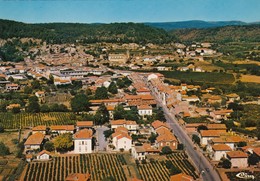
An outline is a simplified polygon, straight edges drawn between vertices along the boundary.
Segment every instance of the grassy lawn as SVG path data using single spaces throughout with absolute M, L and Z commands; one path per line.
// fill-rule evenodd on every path
M 9 147 L 11 153 L 15 153 L 17 151 L 17 147 L 16 146 L 12 141 L 14 139 L 18 139 L 18 135 L 19 135 L 18 131 L 5 131 L 4 133 L 0 133 L 0 142 L 2 142 Z

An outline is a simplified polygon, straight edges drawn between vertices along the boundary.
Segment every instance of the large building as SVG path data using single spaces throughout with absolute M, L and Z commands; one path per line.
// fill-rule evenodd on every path
M 126 64 L 127 60 L 128 60 L 128 56 L 124 54 L 109 54 L 108 59 L 110 64 L 113 65 L 119 65 Z
M 74 134 L 74 153 L 84 154 L 87 153 L 92 153 L 92 137 L 93 133 L 91 129 L 83 129 Z

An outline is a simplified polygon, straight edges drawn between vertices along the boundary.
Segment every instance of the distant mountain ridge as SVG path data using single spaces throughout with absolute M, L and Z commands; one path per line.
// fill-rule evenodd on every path
M 170 22 L 145 22 L 144 24 L 152 27 L 161 28 L 168 31 L 170 30 L 179 29 L 187 29 L 195 28 L 199 29 L 206 28 L 210 28 L 228 26 L 247 25 L 256 24 L 260 24 L 260 22 L 247 23 L 242 21 L 209 21 L 195 20 L 191 20 L 189 21 Z

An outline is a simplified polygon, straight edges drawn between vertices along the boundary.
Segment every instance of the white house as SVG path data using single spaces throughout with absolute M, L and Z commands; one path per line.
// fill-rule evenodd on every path
M 248 165 L 248 155 L 245 153 L 241 151 L 230 151 L 232 152 L 227 152 L 227 157 L 230 161 L 232 165 L 232 167 L 239 168 L 246 168 Z
M 74 125 L 52 125 L 54 126 L 50 126 L 50 131 L 51 129 L 52 134 L 60 134 L 69 133 L 73 134 L 74 132 Z
M 19 85 L 17 84 L 6 84 L 6 87 L 5 87 L 7 91 L 16 90 L 20 89 L 19 88 Z
M 124 149 L 124 151 L 129 151 L 131 149 L 132 145 L 132 140 L 131 136 L 130 136 L 126 133 L 122 131 L 116 131 L 116 132 L 112 134 L 112 142 L 115 147 L 116 150 L 119 151 L 121 150 L 119 149 Z
M 139 160 L 145 160 L 146 156 L 145 158 L 146 153 L 145 148 L 142 146 L 133 146 L 131 152 L 132 155 L 134 159 Z
M 232 150 L 228 145 L 224 144 L 215 144 L 217 145 L 213 145 L 212 148 L 213 152 L 212 159 L 215 161 L 219 161 L 222 157 L 226 158 L 226 153 L 230 151 L 232 151 Z
M 51 153 L 45 150 L 41 151 L 39 154 L 38 152 L 37 159 L 38 160 L 49 160 L 51 157 Z
M 93 133 L 91 129 L 83 129 L 74 134 L 74 153 L 83 154 L 88 153 L 92 153 L 92 137 Z
M 152 115 L 152 107 L 148 105 L 141 105 L 137 107 L 138 111 L 138 113 L 141 117 L 142 116 Z
M 126 120 L 120 119 L 122 120 L 113 120 L 109 123 L 111 123 L 111 128 L 114 129 L 118 128 L 119 127 L 123 127 L 127 129 L 130 133 L 136 134 L 138 127 L 138 123 L 137 125 L 136 121 Z
M 201 130 L 200 132 L 201 144 L 203 145 L 207 145 L 208 141 L 215 138 L 219 138 L 220 136 L 225 134 L 227 132 L 224 130 Z

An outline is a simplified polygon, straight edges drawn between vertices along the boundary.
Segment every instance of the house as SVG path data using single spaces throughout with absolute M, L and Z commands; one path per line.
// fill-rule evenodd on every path
M 94 124 L 93 125 L 93 121 L 77 121 L 76 126 L 76 130 L 78 131 L 82 129 L 88 128 L 92 128 Z
M 185 123 L 185 128 L 188 133 L 198 133 L 198 127 L 203 125 L 206 126 L 206 123 L 187 123 L 186 125 Z
M 201 130 L 200 132 L 201 144 L 203 145 L 207 145 L 208 141 L 214 138 L 217 138 L 221 136 L 222 135 L 226 134 L 226 131 L 224 130 Z
M 130 133 L 135 134 L 136 134 L 136 133 L 138 129 L 138 123 L 137 125 L 136 121 L 126 120 L 122 119 L 120 120 L 114 120 L 110 121 L 111 127 L 113 129 L 115 129 L 119 127 L 125 127 Z
M 110 64 L 113 65 L 122 65 L 126 64 L 127 60 L 128 60 L 128 56 L 124 54 L 109 54 L 108 59 Z
M 38 99 L 40 103 L 45 103 L 45 92 L 43 91 L 37 91 L 35 94 Z
M 220 144 L 225 144 L 229 146 L 232 150 L 235 150 L 236 146 L 236 144 L 238 144 L 240 142 L 245 141 L 244 139 L 239 136 L 235 135 L 228 135 L 224 136 L 220 136 L 222 137 L 212 139 L 211 142 L 208 142 L 208 148 L 211 152 L 211 145 Z
M 83 129 L 75 133 L 73 139 L 74 137 L 74 153 L 83 154 L 88 153 L 92 153 L 92 137 L 93 133 L 91 129 Z
M 178 145 L 178 142 L 176 137 L 171 133 L 165 133 L 167 134 L 162 134 L 157 137 L 156 140 L 156 145 L 160 151 L 161 150 L 162 150 L 163 147 L 168 146 L 173 150 L 176 150 Z
M 32 130 L 32 134 L 34 134 L 38 132 L 44 134 L 45 136 L 47 128 L 47 127 L 43 125 L 38 125 L 40 126 L 33 127 Z
M 208 129 L 209 130 L 226 130 L 227 128 L 225 124 L 208 124 L 206 125 Z
M 54 125 L 50 126 L 51 133 L 54 134 L 61 135 L 59 134 L 69 133 L 73 134 L 74 132 L 74 125 Z
M 165 123 L 158 120 L 155 120 L 152 124 L 153 132 L 156 132 L 158 128 L 159 129 L 163 127 L 168 128 L 166 129 L 170 129 L 170 127 Z
M 88 174 L 78 173 L 71 173 L 73 174 L 69 174 L 66 178 L 65 181 L 89 181 L 90 179 L 90 174 L 86 173 Z
M 152 107 L 148 105 L 141 105 L 137 107 L 138 111 L 138 114 L 141 116 L 148 116 L 152 115 Z
M 170 177 L 170 181 L 194 181 L 193 177 L 190 176 L 184 173 L 181 173 L 173 175 Z
M 226 95 L 227 101 L 230 102 L 239 101 L 240 100 L 240 96 L 238 94 L 234 93 Z
M 33 159 L 33 154 L 26 154 L 25 157 L 27 162 L 31 162 Z
M 115 106 L 107 105 L 109 106 L 106 106 L 107 109 L 109 113 L 109 117 L 112 121 L 114 118 L 114 114 Z
M 212 158 L 214 161 L 218 161 L 221 160 L 222 157 L 226 158 L 226 153 L 232 151 L 232 150 L 228 145 L 224 144 L 215 144 L 217 145 L 213 145 L 212 148 L 213 151 Z
M 40 153 L 38 153 L 36 158 L 38 159 L 36 160 L 50 160 L 51 156 L 51 153 L 45 150 L 41 151 Z
M 241 151 L 230 151 L 232 152 L 227 152 L 227 159 L 229 159 L 231 163 L 232 167 L 239 168 L 246 168 L 248 165 L 248 155 L 245 153 Z
M 154 154 L 159 154 L 160 152 L 159 148 L 158 150 L 155 146 L 153 146 L 149 143 L 145 143 L 142 145 L 145 150 L 145 151 L 147 155 Z
M 145 157 L 146 153 L 145 148 L 142 146 L 133 146 L 131 150 L 131 153 L 133 157 L 135 160 L 140 160 L 138 161 L 142 160 L 144 160 L 147 158 Z
M 41 148 L 41 147 L 43 143 L 44 137 L 45 137 L 44 134 L 38 132 L 34 134 L 33 134 L 30 136 L 29 137 L 24 144 L 25 145 L 25 149 L 28 150 L 42 149 Z
M 14 91 L 19 89 L 19 85 L 17 84 L 6 84 L 6 88 L 5 86 L 6 91 L 10 91 L 14 90 Z
M 20 109 L 21 107 L 21 105 L 19 104 L 9 104 L 6 108 L 6 110 L 14 110 L 12 109 L 16 108 Z
M 232 112 L 234 111 L 232 110 L 215 110 L 217 111 L 210 112 L 210 115 L 215 121 L 226 120 L 230 117 Z
M 112 142 L 115 147 L 116 150 L 119 151 L 122 149 L 125 151 L 129 151 L 131 149 L 132 145 L 132 140 L 131 135 L 130 137 L 126 131 L 125 133 L 125 129 L 127 128 L 120 127 L 115 130 L 115 133 L 112 134 Z M 124 129 L 121 129 L 122 128 Z

